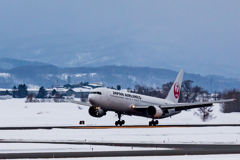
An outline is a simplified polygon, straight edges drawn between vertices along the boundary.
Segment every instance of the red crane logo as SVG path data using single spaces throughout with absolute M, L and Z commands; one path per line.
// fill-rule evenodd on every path
M 176 99 L 179 98 L 180 90 L 180 85 L 177 83 L 175 83 L 174 86 L 174 95 Z

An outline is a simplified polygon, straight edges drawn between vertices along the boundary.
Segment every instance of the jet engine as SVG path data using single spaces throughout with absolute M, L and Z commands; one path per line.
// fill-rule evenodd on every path
M 146 111 L 147 115 L 154 118 L 160 118 L 163 114 L 163 112 L 161 108 L 157 106 L 149 106 Z
M 93 107 L 93 106 L 89 108 L 89 114 L 94 117 L 98 117 L 99 118 L 107 114 L 106 113 L 106 112 L 102 109 L 99 107 Z

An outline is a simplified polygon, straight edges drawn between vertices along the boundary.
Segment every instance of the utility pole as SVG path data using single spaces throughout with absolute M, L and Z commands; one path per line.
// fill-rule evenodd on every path
M 212 93 L 212 75 L 211 77 L 211 95 Z
M 211 91 L 210 95 L 211 95 L 210 97 L 212 98 L 212 76 L 211 77 Z

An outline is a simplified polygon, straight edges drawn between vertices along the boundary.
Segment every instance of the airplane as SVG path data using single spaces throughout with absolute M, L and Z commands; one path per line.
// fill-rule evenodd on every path
M 149 122 L 149 126 L 156 126 L 158 123 L 158 119 L 166 118 L 181 113 L 182 110 L 186 110 L 196 108 L 211 106 L 215 103 L 219 103 L 230 102 L 234 101 L 235 99 L 222 100 L 216 101 L 205 102 L 187 103 L 178 103 L 184 71 L 185 70 L 181 69 L 178 74 L 175 81 L 172 86 L 166 98 L 164 99 L 153 97 L 122 91 L 106 88 L 98 88 L 94 89 L 90 92 L 88 97 L 89 103 L 82 102 L 73 100 L 68 100 L 69 102 L 82 105 L 89 106 L 89 114 L 94 117 L 98 117 L 99 118 L 107 114 L 105 112 L 112 111 L 118 113 L 118 121 L 114 122 L 116 126 L 121 126 L 125 124 L 125 120 L 121 120 L 122 115 L 129 115 L 140 116 L 153 119 Z

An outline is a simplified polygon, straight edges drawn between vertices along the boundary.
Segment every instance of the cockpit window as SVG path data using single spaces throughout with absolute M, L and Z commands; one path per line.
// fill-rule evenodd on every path
M 95 94 L 102 95 L 102 93 L 100 92 L 91 92 L 88 94 Z

